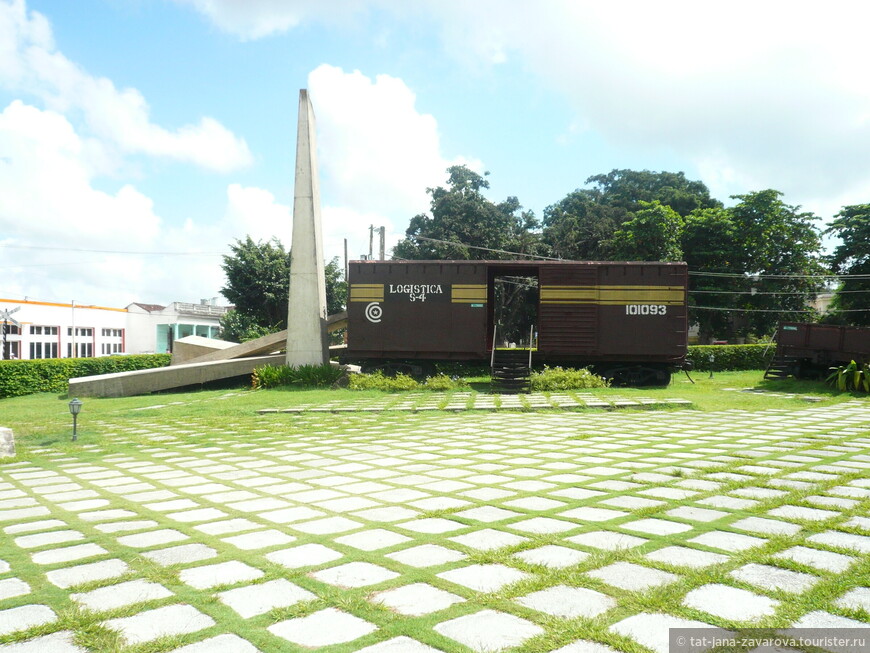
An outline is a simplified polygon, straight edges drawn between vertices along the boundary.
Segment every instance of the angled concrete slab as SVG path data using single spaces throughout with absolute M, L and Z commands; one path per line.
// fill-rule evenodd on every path
M 168 367 L 74 378 L 69 380 L 69 392 L 70 396 L 89 397 L 115 397 L 132 396 L 209 382 L 249 374 L 257 367 L 268 364 L 275 365 L 284 365 L 284 354 L 277 355 L 193 363 Z

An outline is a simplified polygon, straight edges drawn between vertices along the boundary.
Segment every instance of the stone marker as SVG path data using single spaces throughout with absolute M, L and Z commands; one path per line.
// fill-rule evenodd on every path
M 0 427 L 0 458 L 5 457 L 16 456 L 15 450 L 14 435 L 12 429 L 4 427 Z
M 328 360 L 328 342 L 326 336 L 326 302 L 324 260 L 322 240 L 320 199 L 316 152 L 315 119 L 313 110 L 306 89 L 301 89 L 299 95 L 299 110 L 297 134 L 296 162 L 288 320 L 286 347 L 286 363 L 291 366 L 310 365 L 324 365 Z

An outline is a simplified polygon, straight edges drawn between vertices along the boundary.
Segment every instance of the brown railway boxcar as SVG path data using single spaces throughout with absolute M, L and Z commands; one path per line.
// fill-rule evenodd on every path
M 496 329 L 496 280 L 516 278 L 530 280 L 536 294 L 530 307 L 535 364 L 592 366 L 599 372 L 632 384 L 668 384 L 671 372 L 684 364 L 687 348 L 687 269 L 685 263 L 629 262 L 497 261 L 356 261 L 349 263 L 348 342 L 342 360 L 371 368 L 396 366 L 427 361 L 487 361 L 499 335 Z
M 780 324 L 777 334 L 777 349 L 774 361 L 766 374 L 767 377 L 776 376 L 782 377 L 789 375 L 811 378 L 828 374 L 828 367 L 847 364 L 853 360 L 860 365 L 864 363 L 870 363 L 870 328 L 853 327 L 808 323 L 785 322 Z

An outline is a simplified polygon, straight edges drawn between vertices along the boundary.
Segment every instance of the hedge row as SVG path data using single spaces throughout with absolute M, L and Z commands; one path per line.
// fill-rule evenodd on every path
M 147 355 L 112 356 L 93 358 L 23 360 L 0 361 L 0 398 L 19 396 L 42 392 L 65 393 L 68 388 L 68 382 L 70 378 L 135 370 L 163 367 L 170 364 L 171 354 L 146 354 Z
M 748 344 L 746 345 L 697 345 L 689 346 L 687 358 L 692 361 L 695 370 L 702 371 L 729 371 L 752 370 L 764 370 L 775 354 L 776 346 L 765 344 Z

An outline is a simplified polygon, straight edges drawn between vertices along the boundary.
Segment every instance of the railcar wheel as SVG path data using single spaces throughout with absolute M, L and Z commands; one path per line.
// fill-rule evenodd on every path
M 670 383 L 670 375 L 667 370 L 660 368 L 636 365 L 632 366 L 622 366 L 605 369 L 598 373 L 605 378 L 609 379 L 612 387 L 664 387 Z

